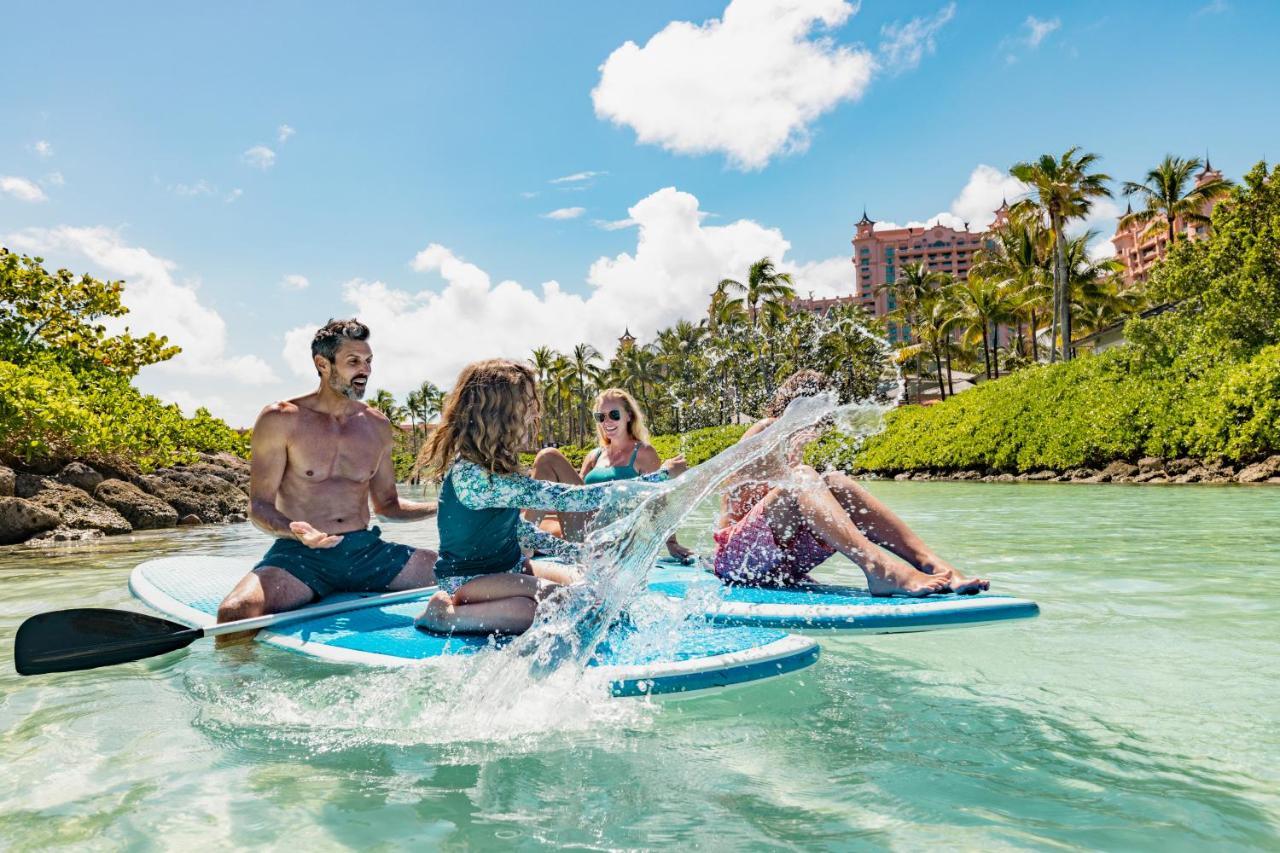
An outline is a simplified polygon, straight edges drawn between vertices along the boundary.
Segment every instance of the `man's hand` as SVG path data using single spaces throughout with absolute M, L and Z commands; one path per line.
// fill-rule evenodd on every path
M 660 469 L 666 472 L 669 478 L 674 478 L 685 472 L 688 467 L 683 455 L 677 455 L 677 456 L 667 460 L 661 465 Z
M 338 545 L 343 539 L 343 535 L 330 535 L 316 529 L 307 522 L 299 521 L 290 522 L 289 528 L 296 538 L 309 548 L 318 549 L 327 549 Z

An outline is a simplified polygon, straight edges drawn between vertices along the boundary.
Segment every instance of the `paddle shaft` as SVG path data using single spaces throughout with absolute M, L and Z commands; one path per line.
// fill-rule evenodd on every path
M 212 637 L 224 634 L 262 629 L 290 622 L 307 620 L 325 615 L 393 604 L 415 599 L 438 590 L 437 585 L 364 597 L 343 601 L 304 607 L 299 609 L 222 623 L 198 629 L 203 637 Z

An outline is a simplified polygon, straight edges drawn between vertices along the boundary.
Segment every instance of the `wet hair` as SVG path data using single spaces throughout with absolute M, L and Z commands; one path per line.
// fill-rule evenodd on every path
M 637 402 L 631 394 L 622 388 L 607 388 L 598 394 L 591 409 L 596 410 L 606 399 L 616 399 L 621 401 L 629 419 L 627 429 L 629 436 L 634 440 L 642 444 L 649 444 L 650 436 L 645 421 L 644 415 Z M 609 442 L 604 432 L 602 423 L 597 423 L 597 437 L 599 446 L 606 447 Z
M 534 371 L 528 364 L 505 359 L 490 359 L 469 364 L 462 370 L 453 389 L 446 398 L 440 421 L 420 455 L 417 468 L 432 477 L 441 478 L 457 458 L 466 459 L 482 466 L 492 473 L 505 475 L 519 472 L 521 468 L 519 456 L 536 430 L 541 410 Z M 532 426 L 527 421 L 531 409 L 534 415 Z
M 796 398 L 814 396 L 829 391 L 835 390 L 834 384 L 828 376 L 816 370 L 804 369 L 794 373 L 780 385 L 764 408 L 764 416 L 770 418 L 780 418 L 790 403 Z
M 370 331 L 368 327 L 354 318 L 346 319 L 331 319 L 314 334 L 311 346 L 312 357 L 322 356 L 332 364 L 343 340 L 364 341 L 370 337 Z

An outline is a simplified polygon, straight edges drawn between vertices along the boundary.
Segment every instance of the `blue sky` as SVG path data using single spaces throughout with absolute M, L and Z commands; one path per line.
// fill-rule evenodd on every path
M 129 281 L 134 325 L 170 333 L 186 350 L 174 364 L 145 371 L 142 386 L 190 409 L 203 402 L 236 424 L 248 424 L 262 403 L 308 389 L 307 330 L 330 316 L 359 313 L 374 326 L 375 383 L 401 393 L 426 377 L 446 386 L 465 360 L 587 340 L 607 352 L 625 324 L 642 336 L 702 308 L 715 281 L 767 253 L 796 273 L 801 291 L 851 291 L 849 240 L 863 206 L 878 220 L 981 219 L 1011 162 L 1078 144 L 1103 155 L 1103 169 L 1120 179 L 1137 178 L 1167 152 L 1204 156 L 1234 179 L 1276 144 L 1280 111 L 1268 108 L 1280 67 L 1274 48 L 1280 5 L 1264 2 L 1123 3 L 865 2 L 859 8 L 834 0 L 715 3 L 399 4 L 127 4 L 8 4 L 6 57 L 0 76 L 0 241 L 76 270 Z M 1115 210 L 1102 209 L 1093 225 L 1110 234 Z

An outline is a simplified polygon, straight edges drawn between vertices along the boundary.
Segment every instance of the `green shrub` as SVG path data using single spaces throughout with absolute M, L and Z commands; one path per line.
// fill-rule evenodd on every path
M 248 455 L 248 439 L 202 408 L 191 418 L 184 417 L 176 405 L 167 404 L 132 387 L 126 377 L 106 373 L 78 374 L 49 359 L 20 365 L 0 360 L 0 460 L 30 464 L 61 464 L 76 458 L 124 467 L 133 463 L 145 470 L 181 462 L 195 461 L 199 452 L 230 452 L 243 457 Z

